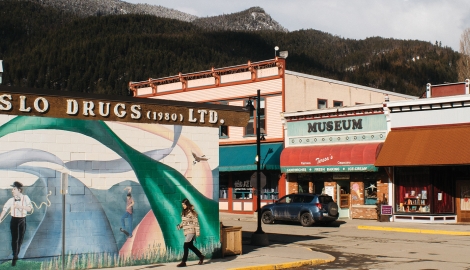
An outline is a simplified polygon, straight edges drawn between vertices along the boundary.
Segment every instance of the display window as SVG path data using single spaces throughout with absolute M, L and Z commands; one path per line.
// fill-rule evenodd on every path
M 431 213 L 431 205 L 432 201 L 430 196 L 431 184 L 429 180 L 429 168 L 397 168 L 396 173 L 397 190 L 396 209 L 396 213 Z
M 375 205 L 377 202 L 377 181 L 364 181 L 364 204 L 367 205 Z
M 255 190 L 254 183 L 252 183 L 252 177 L 257 171 L 240 171 L 236 172 L 221 172 L 219 175 L 219 199 L 228 199 L 228 193 L 232 191 L 232 196 L 233 200 L 246 200 L 253 199 L 254 194 Z M 278 184 L 280 172 L 278 171 L 261 171 L 266 177 L 266 181 L 261 188 L 261 199 L 266 200 L 277 200 L 279 197 Z

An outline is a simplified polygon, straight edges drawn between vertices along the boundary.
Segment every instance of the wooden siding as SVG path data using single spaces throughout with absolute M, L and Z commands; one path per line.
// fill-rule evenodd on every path
M 236 81 L 250 80 L 251 78 L 251 72 L 241 72 L 243 73 L 238 73 L 226 75 L 221 76 L 221 83 L 238 82 Z
M 175 100 L 197 102 L 203 102 L 223 100 L 229 100 L 235 98 L 245 98 L 252 96 L 256 96 L 257 89 L 261 89 L 263 95 L 275 93 L 280 93 L 282 89 L 282 79 L 276 79 L 249 83 L 222 87 L 216 87 L 207 89 L 191 91 L 190 89 L 187 91 L 175 93 L 169 93 L 165 95 L 150 97 L 148 98 L 171 100 Z
M 267 138 L 271 139 L 278 138 L 283 138 L 283 128 L 280 114 L 282 111 L 282 96 L 280 95 L 278 96 L 266 97 L 266 130 Z
M 228 138 L 220 139 L 219 142 L 225 142 L 242 141 L 244 140 L 243 135 L 244 137 L 244 127 L 233 127 L 231 125 L 228 129 L 229 136 Z M 239 101 L 229 102 L 229 105 L 234 106 L 242 106 L 244 105 L 242 100 Z
M 152 94 L 152 88 L 150 87 L 144 87 L 146 88 L 141 88 L 137 90 L 137 95 L 147 95 Z
M 271 68 L 261 69 L 257 71 L 257 76 L 258 78 L 262 78 L 266 77 L 275 76 L 279 74 L 279 69 L 278 67 L 275 67 Z
M 215 79 L 214 77 L 211 77 L 207 78 L 191 80 L 188 81 L 188 88 L 195 87 L 206 86 L 210 85 L 214 85 L 215 83 Z M 158 93 L 158 89 L 157 87 L 157 91 Z

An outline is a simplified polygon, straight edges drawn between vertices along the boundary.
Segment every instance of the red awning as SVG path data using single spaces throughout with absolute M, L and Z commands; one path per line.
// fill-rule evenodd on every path
M 368 171 L 375 171 L 379 170 L 374 165 L 378 151 L 382 142 L 376 143 L 353 144 L 333 145 L 327 145 L 303 147 L 291 147 L 286 148 L 282 151 L 280 161 L 281 171 L 286 172 L 335 172 Z

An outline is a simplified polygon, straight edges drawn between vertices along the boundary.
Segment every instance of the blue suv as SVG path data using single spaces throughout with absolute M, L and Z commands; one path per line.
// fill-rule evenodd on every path
M 305 194 L 291 194 L 283 197 L 276 201 L 275 203 L 266 205 L 261 208 L 262 216 L 262 222 L 265 224 L 271 224 L 277 221 L 297 221 L 301 223 L 301 225 L 306 227 L 311 225 L 316 222 L 323 223 L 330 223 L 335 221 L 339 218 L 338 210 L 338 206 L 329 195 Z

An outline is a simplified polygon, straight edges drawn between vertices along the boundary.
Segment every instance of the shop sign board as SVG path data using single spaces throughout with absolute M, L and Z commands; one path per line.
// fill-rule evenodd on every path
M 360 133 L 380 131 L 385 131 L 387 130 L 385 114 L 375 114 L 375 115 L 348 117 L 341 117 L 330 119 L 307 120 L 291 122 L 287 122 L 287 128 L 288 136 L 319 136 L 323 135 Z
M 381 205 L 381 215 L 392 215 L 393 213 L 393 211 L 392 206 L 388 205 Z
M 218 127 L 222 125 L 231 126 L 245 126 L 249 119 L 249 113 L 238 107 L 177 101 L 134 98 L 118 96 L 110 96 L 65 92 L 55 92 L 43 90 L 25 88 L 0 86 L 0 114 L 43 117 L 66 118 L 88 120 L 96 120 L 141 123 L 154 123 L 170 125 L 199 126 Z
M 387 129 L 385 115 L 381 114 L 372 115 L 357 117 L 342 117 L 330 119 L 306 120 L 287 122 L 287 141 L 290 146 L 309 146 L 314 145 L 337 144 L 339 143 L 344 144 L 370 142 L 381 141 L 385 140 Z

